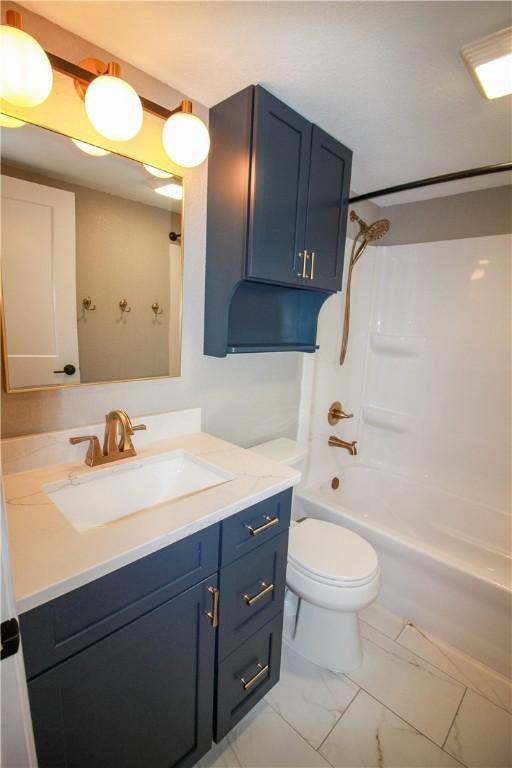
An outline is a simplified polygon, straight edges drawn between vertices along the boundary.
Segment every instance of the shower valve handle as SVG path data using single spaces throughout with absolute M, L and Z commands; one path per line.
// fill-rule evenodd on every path
M 343 407 L 339 401 L 334 401 L 331 405 L 328 412 L 328 421 L 330 425 L 334 425 L 338 423 L 338 421 L 345 419 L 353 418 L 354 414 L 352 413 L 346 413 L 343 409 Z

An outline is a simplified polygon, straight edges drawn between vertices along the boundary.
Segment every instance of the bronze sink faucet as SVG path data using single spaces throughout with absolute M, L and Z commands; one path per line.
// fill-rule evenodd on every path
M 101 448 L 98 438 L 94 435 L 71 437 L 69 442 L 74 445 L 83 442 L 89 442 L 89 447 L 86 454 L 85 463 L 91 467 L 138 455 L 130 438 L 136 430 L 146 430 L 145 424 L 133 425 L 127 413 L 122 410 L 113 410 L 105 416 L 105 431 L 103 448 Z

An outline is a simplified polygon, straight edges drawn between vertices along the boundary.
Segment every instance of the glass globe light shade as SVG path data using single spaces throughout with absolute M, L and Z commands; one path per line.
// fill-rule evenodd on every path
M 162 137 L 164 149 L 170 159 L 178 165 L 185 167 L 193 167 L 198 165 L 206 159 L 210 146 L 210 137 L 207 127 L 199 118 L 192 114 L 184 112 L 177 112 L 169 117 L 164 124 Z
M 172 178 L 173 174 L 171 173 L 147 164 L 143 164 L 144 168 L 153 176 L 157 178 L 164 179 Z
M 0 127 L 11 128 L 15 128 L 20 127 L 26 124 L 25 122 L 16 118 L 7 115 L 0 112 Z
M 44 102 L 48 97 L 51 91 L 53 83 L 53 72 L 48 58 L 43 48 L 35 39 L 20 29 L 9 25 L 0 25 L 0 97 L 14 105 L 22 107 L 34 107 Z
M 109 151 L 91 144 L 75 139 L 71 139 L 74 145 L 83 152 L 91 156 L 96 157 L 102 157 L 110 154 Z
M 141 101 L 135 89 L 127 82 L 116 76 L 107 74 L 95 78 L 88 86 L 85 95 L 85 106 L 87 115 L 93 126 L 101 135 L 112 141 L 127 141 L 137 135 L 141 128 L 143 119 L 143 113 Z

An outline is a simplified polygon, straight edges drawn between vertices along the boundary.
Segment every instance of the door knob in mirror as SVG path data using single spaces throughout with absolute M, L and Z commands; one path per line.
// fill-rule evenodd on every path
M 62 370 L 57 370 L 53 372 L 57 374 L 60 373 L 64 373 L 69 376 L 74 375 L 76 371 L 76 367 L 74 365 L 70 364 L 65 364 Z

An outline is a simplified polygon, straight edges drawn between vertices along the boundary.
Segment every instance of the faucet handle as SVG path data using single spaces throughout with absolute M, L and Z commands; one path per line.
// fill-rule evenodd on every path
M 86 436 L 78 436 L 69 438 L 69 442 L 74 445 L 84 442 L 89 442 L 89 448 L 88 448 L 85 461 L 87 465 L 92 466 L 98 463 L 98 460 L 102 458 L 103 454 L 98 437 L 94 435 L 90 435 Z
M 334 401 L 331 405 L 328 412 L 328 421 L 330 425 L 334 425 L 338 423 L 339 420 L 353 418 L 354 414 L 352 413 L 346 413 L 343 409 L 343 407 L 339 401 Z
M 137 431 L 146 430 L 147 428 L 145 424 L 141 424 L 137 425 L 132 425 L 131 427 L 132 431 Z

